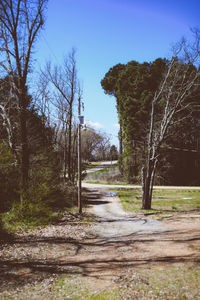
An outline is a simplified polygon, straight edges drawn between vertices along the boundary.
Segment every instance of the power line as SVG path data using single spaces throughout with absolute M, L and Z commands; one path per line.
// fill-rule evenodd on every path
M 45 43 L 46 43 L 46 45 L 51 53 L 54 57 L 57 63 L 59 63 L 58 60 L 58 59 L 55 53 L 51 47 L 48 41 L 47 42 L 47 38 L 45 36 L 44 31 L 41 31 L 41 34 Z

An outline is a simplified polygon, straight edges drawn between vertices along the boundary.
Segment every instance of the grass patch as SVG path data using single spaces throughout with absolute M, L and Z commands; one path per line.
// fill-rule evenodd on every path
M 19 299 L 23 300 L 32 299 L 55 299 L 59 300 L 68 299 L 79 300 L 77 299 L 94 300 L 115 300 L 142 299 L 147 300 L 151 299 L 166 300 L 182 300 L 191 299 L 198 300 L 200 293 L 200 266 L 195 264 L 184 265 L 184 264 L 174 265 L 156 266 L 141 268 L 133 268 L 129 267 L 118 272 L 117 276 L 110 284 L 110 286 L 98 288 L 97 282 L 94 278 L 81 276 L 77 274 L 57 276 L 51 279 L 49 278 L 39 281 L 33 285 L 26 286 L 20 290 L 9 292 L 10 297 L 2 297 L 2 299 Z M 80 271 L 73 266 L 73 271 L 78 273 Z
M 112 290 L 110 291 L 105 290 L 101 291 L 95 290 L 95 286 L 94 288 L 92 284 L 90 286 L 88 283 L 88 279 L 86 278 L 81 278 L 80 276 L 76 275 L 61 275 L 57 280 L 54 286 L 54 295 L 56 295 L 56 299 L 71 299 L 76 300 L 80 299 L 95 300 L 113 300 L 117 299 L 118 292 Z
M 120 292 L 121 297 L 123 297 L 119 299 L 157 299 L 161 300 L 170 299 L 178 300 L 189 299 L 199 299 L 200 291 L 200 267 L 195 265 L 175 265 L 177 266 L 154 267 L 150 269 L 127 269 L 126 272 L 122 273 L 120 277 L 116 282 L 122 288 Z
M 175 189 L 171 190 L 161 189 L 157 189 L 153 191 L 152 205 L 152 209 L 148 212 L 152 212 L 159 211 L 157 212 L 174 211 L 179 212 L 192 210 L 200 208 L 200 190 L 188 190 L 190 189 L 183 190 Z M 120 199 L 125 210 L 130 211 L 140 211 L 142 204 L 142 193 L 141 189 L 127 190 L 129 189 L 120 189 L 114 190 L 120 198 Z
M 16 205 L 16 206 L 12 208 L 9 212 L 2 214 L 1 217 L 3 225 L 3 227 L 6 232 L 13 233 L 17 231 L 19 229 L 27 230 L 32 229 L 38 226 L 45 226 L 48 224 L 54 223 L 58 221 L 60 217 L 59 211 L 55 213 L 49 209 L 45 207 L 33 205 L 29 205 L 28 207 L 23 207 L 20 205 Z

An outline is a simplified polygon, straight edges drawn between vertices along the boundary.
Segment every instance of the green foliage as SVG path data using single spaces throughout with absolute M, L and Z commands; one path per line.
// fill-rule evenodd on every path
M 21 226 L 23 227 L 40 225 L 45 224 L 55 219 L 55 216 L 53 216 L 53 211 L 51 207 L 55 200 L 56 199 L 52 196 L 56 187 L 53 182 L 50 184 L 50 177 L 49 172 L 46 168 L 42 168 L 33 174 L 32 173 L 31 179 L 27 188 L 22 194 L 22 201 L 12 203 L 12 208 L 8 212 L 4 213 L 2 218 L 5 228 L 12 229 Z
M 110 69 L 106 74 L 104 78 L 101 81 L 102 88 L 103 88 L 105 93 L 107 94 L 116 96 L 117 86 L 117 82 L 119 75 L 121 72 L 125 67 L 125 65 L 119 64 L 111 68 Z
M 147 144 L 150 122 L 150 113 L 152 100 L 162 81 L 169 64 L 169 60 L 159 58 L 150 63 L 139 63 L 136 61 L 131 61 L 124 65 L 118 64 L 111 68 L 105 75 L 101 82 L 102 87 L 106 94 L 113 95 L 116 99 L 116 105 L 120 124 L 122 128 L 123 136 L 123 168 L 124 180 L 130 183 L 138 183 L 141 178 L 141 171 L 146 156 L 147 148 Z M 180 109 L 179 115 L 175 117 L 183 121 L 171 123 L 169 135 L 165 140 L 166 151 L 162 150 L 160 161 L 161 162 L 157 169 L 158 171 L 155 179 L 157 183 L 176 185 L 197 185 L 200 183 L 198 174 L 200 170 L 200 156 L 191 152 L 187 153 L 168 151 L 167 147 L 194 150 L 199 150 L 200 136 L 199 137 L 200 121 L 200 113 L 196 110 L 190 113 L 189 117 L 185 118 L 188 113 L 187 108 L 185 111 Z M 156 105 L 155 110 L 155 124 L 159 127 L 163 115 L 163 111 L 165 100 L 165 95 L 163 95 Z M 196 106 L 199 102 L 200 86 L 196 85 L 192 90 L 190 96 L 187 96 L 186 103 L 194 103 Z M 191 66 L 187 71 L 186 77 L 190 77 L 193 71 L 195 71 L 195 67 Z M 177 60 L 178 67 L 184 71 L 186 66 Z M 177 88 L 181 82 L 177 82 Z
M 10 207 L 13 201 L 15 201 L 20 198 L 19 197 L 18 191 L 19 179 L 19 171 L 17 167 L 17 164 L 15 156 L 14 156 L 5 143 L 1 142 L 0 145 L 0 200 L 0 212 L 4 211 Z
M 135 61 L 132 61 L 125 65 L 117 65 L 110 69 L 101 82 L 104 92 L 115 96 L 117 101 L 117 106 L 119 121 L 123 129 L 123 142 L 124 148 L 123 159 L 124 179 L 128 182 L 137 182 L 141 167 L 143 157 L 144 146 L 146 142 L 147 130 L 149 123 L 149 114 L 151 106 L 151 101 L 154 94 L 159 85 L 162 78 L 162 75 L 166 67 L 166 60 L 158 59 L 151 63 L 144 62 L 146 63 L 141 64 Z

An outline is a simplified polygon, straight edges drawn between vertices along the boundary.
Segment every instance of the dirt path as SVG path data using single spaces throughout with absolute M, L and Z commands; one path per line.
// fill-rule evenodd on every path
M 64 217 L 61 223 L 19 234 L 14 240 L 2 245 L 0 250 L 0 299 L 32 299 L 90 299 L 82 296 L 89 288 L 91 293 L 114 289 L 120 286 L 127 287 L 128 282 L 136 284 L 137 278 L 136 270 L 147 270 L 157 267 L 166 269 L 168 266 L 184 264 L 192 265 L 200 263 L 200 213 L 171 215 L 165 216 L 164 220 L 156 220 L 154 217 L 125 213 L 118 198 L 110 193 L 107 187 L 99 188 L 92 187 L 87 192 L 88 212 L 97 215 L 97 221 L 93 222 L 93 218 L 79 219 L 74 215 Z M 148 297 L 129 297 L 126 290 L 126 296 L 102 299 L 155 299 Z M 80 285 L 87 288 L 80 290 Z M 61 275 L 68 279 L 60 279 Z M 74 297 L 78 294 L 80 298 Z M 73 286 L 77 287 L 72 291 Z M 167 299 L 177 299 L 172 297 Z
M 93 193 L 94 197 L 98 197 L 98 201 L 94 200 L 91 204 L 88 209 L 90 213 L 92 213 L 101 218 L 101 222 L 94 228 L 96 235 L 101 238 L 116 239 L 121 240 L 132 234 L 150 233 L 149 234 L 161 232 L 167 230 L 166 226 L 163 223 L 156 220 L 153 220 L 142 217 L 138 217 L 135 213 L 128 213 L 123 210 L 121 203 L 118 197 L 113 193 L 103 186 L 102 186 L 97 189 L 93 188 L 93 189 L 90 188 L 90 196 L 91 198 Z

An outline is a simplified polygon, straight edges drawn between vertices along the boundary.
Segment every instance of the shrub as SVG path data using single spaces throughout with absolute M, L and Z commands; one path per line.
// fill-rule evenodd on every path
M 12 209 L 6 213 L 2 214 L 2 221 L 4 225 L 4 226 L 7 230 L 12 231 L 19 227 L 22 227 L 27 228 L 35 226 L 44 225 L 55 220 L 57 216 L 52 216 L 52 211 L 48 208 L 43 205 L 37 205 L 33 203 L 29 203 L 25 202 L 23 204 L 19 203 L 17 203 L 13 204 Z
M 64 208 L 70 208 L 77 204 L 76 195 L 76 188 L 68 183 L 63 185 L 60 181 L 60 170 L 56 155 L 53 151 L 48 151 L 48 152 L 32 155 L 30 162 L 29 184 L 25 191 L 21 192 L 22 198 L 22 203 L 19 199 L 12 199 L 12 204 L 9 211 L 8 211 L 2 215 L 2 220 L 5 227 L 14 230 L 18 227 L 30 227 L 40 225 L 44 225 L 57 219 L 59 215 L 59 211 Z
M 19 171 L 15 157 L 13 154 L 6 145 L 2 141 L 0 144 L 0 200 L 1 198 L 0 205 L 0 212 L 1 212 L 5 211 L 11 207 L 12 203 L 12 202 L 17 201 L 18 198 L 19 200 L 19 192 L 18 194 L 19 186 Z

